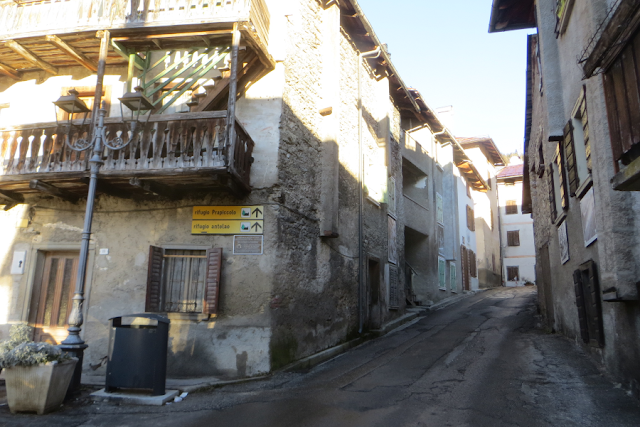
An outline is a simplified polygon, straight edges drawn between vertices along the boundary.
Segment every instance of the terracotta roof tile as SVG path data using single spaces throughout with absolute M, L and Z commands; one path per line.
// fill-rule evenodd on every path
M 522 176 L 523 174 L 523 164 L 517 164 L 519 165 L 514 165 L 508 166 L 500 170 L 501 171 L 497 174 L 497 178 L 504 178 L 509 177 Z

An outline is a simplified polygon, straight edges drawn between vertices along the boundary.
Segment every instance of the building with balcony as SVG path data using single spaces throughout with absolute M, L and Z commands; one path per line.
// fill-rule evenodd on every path
M 537 280 L 540 307 L 548 329 L 561 332 L 583 344 L 586 351 L 599 361 L 626 387 L 640 395 L 640 368 L 636 362 L 640 347 L 638 339 L 640 321 L 639 290 L 640 225 L 638 188 L 640 141 L 637 127 L 640 110 L 638 99 L 638 59 L 636 53 L 640 35 L 640 6 L 637 1 L 613 0 L 564 1 L 546 0 L 513 2 L 494 0 L 489 28 L 491 32 L 537 27 L 537 34 L 528 36 L 527 93 L 525 131 L 522 212 L 533 214 Z
M 430 108 L 407 88 L 357 2 L 242 0 L 163 2 L 65 0 L 0 2 L 0 195 L 4 209 L 0 214 L 0 334 L 5 335 L 11 323 L 26 322 L 34 326 L 37 339 L 59 343 L 66 336 L 78 267 L 92 152 L 71 149 L 89 144 L 99 128 L 99 108 L 105 109 L 103 139 L 116 148 L 97 153 L 101 163 L 88 253 L 81 336 L 88 345 L 84 355 L 84 370 L 98 366 L 108 352 L 109 318 L 143 311 L 161 313 L 170 318 L 168 376 L 256 376 L 335 345 L 403 315 L 408 300 L 406 292 L 405 225 L 401 145 L 404 133 L 419 126 L 438 145 L 455 151 L 451 158 L 463 159 L 464 153 Z M 119 100 L 136 87 L 154 107 L 133 126 Z M 74 89 L 88 111 L 70 117 L 51 103 Z

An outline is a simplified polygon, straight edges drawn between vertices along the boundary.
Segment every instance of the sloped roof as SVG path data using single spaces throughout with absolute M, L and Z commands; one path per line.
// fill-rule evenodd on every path
M 491 137 L 458 137 L 457 135 L 456 140 L 461 144 L 463 148 L 470 148 L 479 147 L 494 166 L 504 166 L 506 163 L 505 159 L 495 144 Z
M 534 0 L 493 0 L 489 29 L 489 33 L 514 30 L 536 27 L 535 10 L 535 4 Z
M 501 170 L 500 171 L 497 175 L 497 179 L 522 176 L 523 174 L 523 169 L 524 165 L 522 164 L 517 164 L 519 165 L 515 165 L 507 166 Z

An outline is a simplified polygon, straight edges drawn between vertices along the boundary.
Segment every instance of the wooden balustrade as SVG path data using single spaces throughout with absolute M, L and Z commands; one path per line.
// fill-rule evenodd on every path
M 18 0 L 4 1 L 0 0 L 0 38 L 42 33 L 61 33 L 72 31 L 161 26 L 180 24 L 196 24 L 216 22 L 251 22 L 258 36 L 268 45 L 269 14 L 264 0 Z
M 147 124 L 140 123 L 135 136 L 126 125 L 117 119 L 107 118 L 105 124 L 107 141 L 119 136 L 131 143 L 121 150 L 105 149 L 103 155 L 104 163 L 100 170 L 100 175 L 146 176 L 179 174 L 183 171 L 209 170 L 213 172 L 230 173 L 248 189 L 254 142 L 238 122 L 236 122 L 236 142 L 231 146 L 226 144 L 226 111 L 152 116 Z M 53 177 L 75 176 L 74 172 L 86 172 L 89 168 L 90 150 L 75 152 L 67 146 L 62 128 L 53 123 L 46 123 L 10 129 L 0 129 L 0 181 L 15 181 L 27 176 L 31 179 L 36 179 L 40 176 Z M 76 125 L 70 137 L 72 141 L 78 138 L 87 139 L 88 126 L 75 121 Z M 229 165 L 229 149 L 233 149 L 233 164 Z

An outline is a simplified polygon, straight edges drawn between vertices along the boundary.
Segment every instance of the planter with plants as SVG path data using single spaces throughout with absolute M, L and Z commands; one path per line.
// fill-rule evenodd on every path
M 56 409 L 62 404 L 70 382 L 77 360 L 64 353 L 57 347 L 47 343 L 31 342 L 32 328 L 23 324 L 11 326 L 10 339 L 0 342 L 0 367 L 4 371 L 8 404 L 12 413 L 21 412 L 35 412 L 40 415 Z

